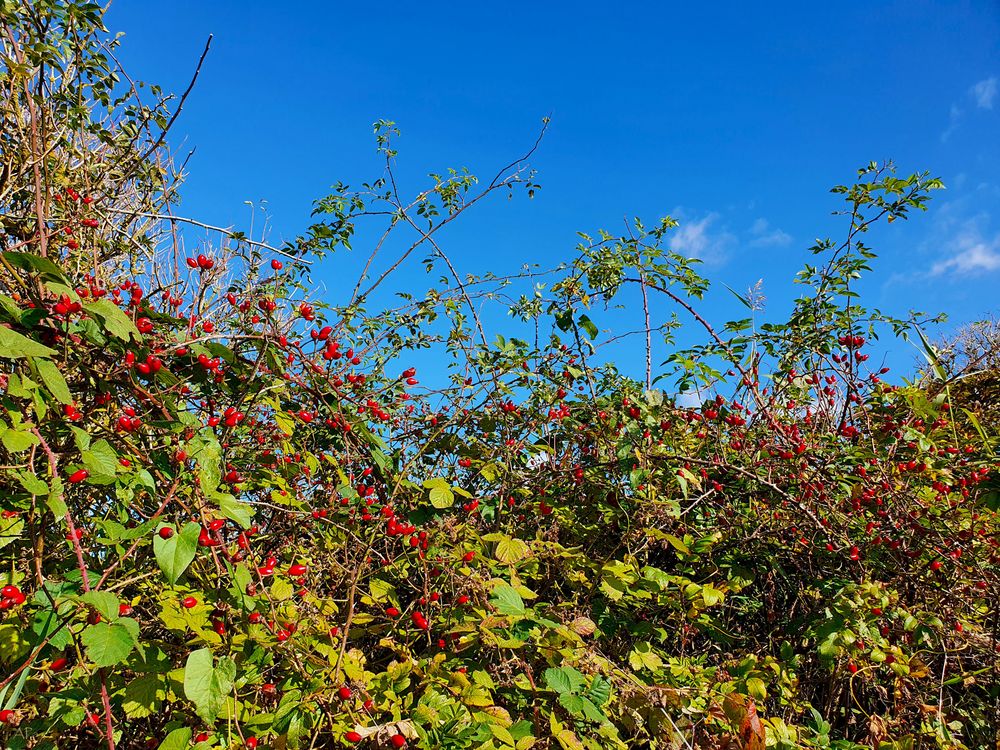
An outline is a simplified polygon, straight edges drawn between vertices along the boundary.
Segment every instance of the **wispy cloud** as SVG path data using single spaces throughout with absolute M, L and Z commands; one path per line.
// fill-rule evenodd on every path
M 955 104 L 952 104 L 950 110 L 948 127 L 941 133 L 941 142 L 947 142 L 957 129 L 963 115 L 963 110 Z
M 947 283 L 980 285 L 1000 282 L 1000 229 L 997 225 L 993 207 L 1000 204 L 1000 185 L 984 182 L 932 207 L 928 215 L 929 222 L 919 234 L 920 238 L 905 250 L 905 262 L 896 264 L 896 269 L 886 281 L 886 286 L 918 284 L 922 286 Z
M 924 272 L 926 277 L 945 277 L 957 279 L 975 274 L 982 275 L 1000 271 L 1000 233 L 992 227 L 993 216 L 986 207 L 994 204 L 1000 196 L 1000 189 L 988 182 L 980 185 L 972 192 L 941 204 L 934 213 L 932 226 L 925 248 L 933 253 L 931 262 Z
M 970 93 L 975 101 L 977 108 L 992 110 L 998 91 L 998 79 L 994 75 L 973 85 L 970 89 Z
M 690 258 L 698 258 L 706 262 L 718 264 L 726 259 L 726 251 L 735 240 L 735 236 L 719 223 L 720 214 L 712 212 L 697 220 L 683 218 L 686 212 L 683 208 L 677 208 L 671 213 L 679 220 L 679 226 L 675 229 L 670 242 L 670 250 Z
M 991 237 L 984 236 L 979 226 L 985 221 L 985 217 L 975 217 L 966 221 L 944 247 L 945 257 L 934 263 L 930 270 L 930 276 L 941 276 L 946 274 L 955 276 L 988 273 L 1000 270 L 1000 232 Z
M 990 76 L 972 85 L 967 91 L 967 95 L 973 102 L 975 108 L 987 110 L 992 110 L 999 91 L 997 76 Z M 965 116 L 966 112 L 960 104 L 952 103 L 949 112 L 949 122 L 947 128 L 941 133 L 941 142 L 947 142 L 954 133 Z
M 783 247 L 789 245 L 793 239 L 791 235 L 779 228 L 775 227 L 771 227 L 767 220 L 759 217 L 753 224 L 750 229 L 750 234 L 754 237 L 750 240 L 749 245 L 755 247 Z

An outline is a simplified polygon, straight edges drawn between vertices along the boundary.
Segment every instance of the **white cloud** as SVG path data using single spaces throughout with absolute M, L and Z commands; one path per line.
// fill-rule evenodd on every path
M 991 239 L 983 238 L 975 227 L 970 227 L 953 239 L 948 250 L 948 257 L 933 264 L 930 272 L 932 276 L 939 276 L 944 274 L 965 275 L 976 273 L 987 273 L 1000 270 L 1000 233 Z
M 713 212 L 696 221 L 679 218 L 679 226 L 675 229 L 670 242 L 670 250 L 690 258 L 698 258 L 706 262 L 721 263 L 725 258 L 727 248 L 736 238 L 723 227 L 718 226 L 719 214 Z M 679 208 L 672 212 L 674 216 L 683 217 L 684 210 Z
M 949 120 L 949 124 L 946 130 L 941 135 L 941 141 L 946 142 L 956 130 L 964 112 L 956 105 L 952 104 L 950 109 Z
M 1000 270 L 1000 233 L 991 233 L 989 227 L 991 216 L 986 211 L 970 212 L 967 198 L 948 202 L 941 205 L 935 217 L 933 236 L 937 238 L 931 242 L 939 249 L 939 258 L 930 266 L 929 275 L 935 277 L 946 275 L 959 276 L 988 273 Z
M 772 228 L 767 220 L 759 217 L 750 228 L 750 232 L 753 237 L 749 244 L 755 247 L 766 247 L 770 246 L 781 247 L 789 245 L 793 239 L 791 235 L 776 227 Z
M 975 100 L 977 107 L 992 110 L 998 91 L 998 80 L 994 75 L 988 78 L 978 82 L 970 88 L 970 93 Z
M 999 90 L 997 76 L 991 76 L 972 85 L 968 90 L 968 96 L 972 98 L 978 109 L 992 110 Z M 949 115 L 949 123 L 946 129 L 941 133 L 941 142 L 947 142 L 957 129 L 966 112 L 957 104 L 953 103 L 950 108 Z

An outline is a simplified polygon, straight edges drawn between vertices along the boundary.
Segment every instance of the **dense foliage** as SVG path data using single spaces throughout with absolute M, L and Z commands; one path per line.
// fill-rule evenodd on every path
M 423 748 L 982 748 L 998 739 L 998 508 L 996 395 L 962 401 L 951 394 L 982 359 L 954 368 L 923 337 L 919 315 L 901 321 L 864 308 L 852 288 L 875 256 L 863 242 L 869 228 L 922 209 L 937 180 L 871 163 L 836 193 L 843 201 L 844 240 L 817 242 L 788 321 L 761 323 L 760 299 L 740 296 L 751 317 L 714 328 L 695 307 L 708 286 L 694 262 L 668 250 L 673 220 L 582 238 L 571 261 L 547 274 L 532 269 L 514 278 L 462 276 L 435 239 L 440 229 L 490 194 L 536 190 L 525 158 L 485 182 L 453 170 L 407 201 L 396 187 L 392 123 L 375 125 L 385 173 L 357 191 L 342 184 L 315 206 L 315 224 L 283 247 L 224 230 L 213 244 L 187 252 L 166 135 L 182 104 L 120 71 L 98 6 L 78 0 L 2 1 L 0 244 L 0 740 L 8 748 L 418 747 Z M 600 312 L 619 303 L 647 313 L 635 343 L 648 358 L 645 383 L 623 375 L 602 356 Z M 364 276 L 344 299 L 312 299 L 313 262 L 349 250 L 362 221 L 377 224 Z M 879 335 L 909 336 L 927 351 L 927 371 L 894 385 L 868 353 Z M 414 253 L 444 275 L 423 295 L 411 274 L 394 307 L 376 304 L 397 268 Z M 487 305 L 510 309 L 508 338 L 494 336 L 482 316 Z M 433 388 L 421 383 L 409 357 L 434 358 Z M 683 350 L 675 340 L 680 326 L 702 332 L 706 344 Z M 404 244 L 399 257 L 375 272 L 390 235 Z M 651 321 L 655 299 L 671 304 L 677 315 Z M 653 342 L 671 357 L 655 368 Z

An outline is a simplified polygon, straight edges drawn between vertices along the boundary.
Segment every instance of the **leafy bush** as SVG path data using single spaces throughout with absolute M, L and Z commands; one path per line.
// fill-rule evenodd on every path
M 438 231 L 490 194 L 537 189 L 525 156 L 484 184 L 461 170 L 438 176 L 411 200 L 402 198 L 393 173 L 395 126 L 375 124 L 385 174 L 356 191 L 343 184 L 315 205 L 315 224 L 281 248 L 228 230 L 199 252 L 185 251 L 176 206 L 178 172 L 164 144 L 181 101 L 134 82 L 119 69 L 97 5 L 75 0 L 26 3 L 0 2 L 3 28 L 0 325 L 0 737 L 8 748 L 420 747 L 425 748 L 975 748 L 997 740 L 998 486 L 992 399 L 955 400 L 947 365 L 921 334 L 922 316 L 900 320 L 863 308 L 852 288 L 875 255 L 863 242 L 869 228 L 921 209 L 939 181 L 871 163 L 837 193 L 844 201 L 845 240 L 819 242 L 798 280 L 803 291 L 787 321 L 759 323 L 759 300 L 740 296 L 751 317 L 715 328 L 696 311 L 708 284 L 693 261 L 668 250 L 672 219 L 582 238 L 573 259 L 555 271 L 508 278 L 462 276 L 435 240 Z M 645 383 L 620 372 L 602 355 L 600 311 L 621 303 L 650 312 L 653 297 L 673 305 L 676 316 L 644 326 Z M 350 249 L 359 222 L 381 222 L 365 274 L 344 300 L 316 300 L 309 295 L 313 262 Z M 920 340 L 930 362 L 923 376 L 895 386 L 869 357 L 872 341 L 888 333 Z M 394 307 L 378 310 L 391 271 L 418 251 L 444 276 L 428 293 L 403 292 Z M 507 338 L 490 336 L 481 311 L 490 304 L 514 315 Z M 372 270 L 389 234 L 406 242 L 384 275 Z M 705 344 L 682 350 L 674 338 L 682 324 L 703 332 Z M 431 388 L 419 382 L 413 357 L 433 362 Z M 654 372 L 653 335 L 673 352 Z

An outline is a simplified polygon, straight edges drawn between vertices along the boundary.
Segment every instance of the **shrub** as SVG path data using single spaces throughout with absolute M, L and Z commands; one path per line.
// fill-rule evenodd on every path
M 134 82 L 119 69 L 98 6 L 78 0 L 0 4 L 4 38 L 0 287 L 0 577 L 0 734 L 7 747 L 231 747 L 616 748 L 839 748 L 986 747 L 997 738 L 997 438 L 982 426 L 994 398 L 960 407 L 937 352 L 922 336 L 923 315 L 899 320 L 864 308 L 852 288 L 876 255 L 864 242 L 868 229 L 923 208 L 938 180 L 872 163 L 836 193 L 844 200 L 845 239 L 819 242 L 797 280 L 804 289 L 787 321 L 759 323 L 759 299 L 740 297 L 752 316 L 714 328 L 696 309 L 708 286 L 694 262 L 667 249 L 674 220 L 583 237 L 571 260 L 519 297 L 515 278 L 462 276 L 436 241 L 438 231 L 490 194 L 537 189 L 526 155 L 484 185 L 463 170 L 437 176 L 411 200 L 402 197 L 393 174 L 395 126 L 381 121 L 374 127 L 385 174 L 356 191 L 343 184 L 315 205 L 313 225 L 281 248 L 227 229 L 198 253 L 185 250 L 166 135 L 182 103 Z M 334 301 L 309 294 L 314 263 L 350 249 L 359 222 L 388 222 L 353 293 Z M 644 310 L 645 383 L 618 371 L 603 355 L 600 311 L 618 303 Z M 444 276 L 425 295 L 404 291 L 393 308 L 377 309 L 390 273 L 375 277 L 374 262 L 389 233 L 406 241 L 390 271 L 418 251 Z M 874 339 L 886 333 L 920 338 L 932 365 L 921 377 L 895 386 L 869 357 Z M 483 306 L 502 306 L 514 316 L 507 338 L 489 335 Z M 674 340 L 683 323 L 702 332 L 706 343 L 683 350 Z M 653 297 L 673 305 L 675 317 L 649 322 Z M 654 372 L 653 335 L 673 352 Z M 412 363 L 434 360 L 428 385 Z

